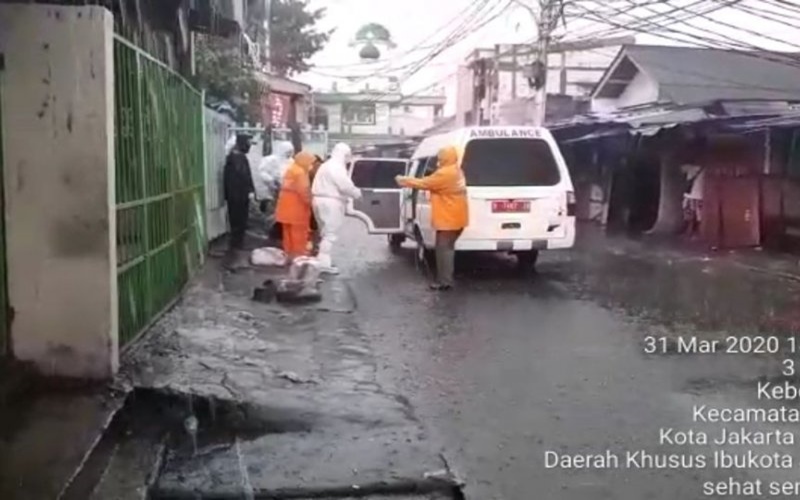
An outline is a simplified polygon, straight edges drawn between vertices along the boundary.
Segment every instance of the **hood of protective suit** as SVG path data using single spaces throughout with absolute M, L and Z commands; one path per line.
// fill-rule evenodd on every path
M 286 141 L 281 141 L 276 143 L 272 154 L 263 158 L 258 168 L 258 177 L 263 187 L 264 193 L 258 196 L 266 198 L 270 197 L 272 198 L 276 197 L 284 175 L 291 165 L 294 148 L 290 142 Z
M 279 158 L 287 159 L 291 159 L 294 153 L 294 147 L 291 142 L 287 141 L 280 141 L 275 144 L 272 156 Z
M 458 166 L 458 162 L 459 158 L 458 151 L 455 147 L 449 146 L 440 149 L 437 156 L 438 162 L 437 168 L 441 168 L 454 165 Z
M 352 154 L 351 148 L 345 143 L 337 143 L 332 150 L 331 155 L 330 161 L 334 161 L 341 164 L 347 163 L 349 161 Z
M 294 156 L 294 163 L 301 167 L 308 172 L 312 168 L 314 164 L 316 159 L 314 155 L 304 151 L 302 151 Z

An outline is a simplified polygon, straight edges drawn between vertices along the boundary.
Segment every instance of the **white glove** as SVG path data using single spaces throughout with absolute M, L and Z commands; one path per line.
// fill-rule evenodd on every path
M 252 193 L 249 193 L 248 197 L 250 201 L 254 201 L 256 200 L 256 196 L 255 193 L 251 192 Z
M 354 200 L 360 200 L 362 197 L 362 191 L 359 189 L 357 189 L 355 193 Z

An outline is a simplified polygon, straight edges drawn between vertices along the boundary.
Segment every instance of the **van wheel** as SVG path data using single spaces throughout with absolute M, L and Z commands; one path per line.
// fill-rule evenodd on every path
M 517 262 L 519 270 L 530 273 L 536 271 L 536 267 L 538 260 L 539 254 L 539 250 L 530 250 L 532 251 L 522 252 L 517 254 Z
M 435 275 L 435 264 L 434 251 L 425 248 L 421 234 L 418 230 L 416 236 L 415 262 L 417 269 L 426 274 Z
M 389 234 L 388 237 L 388 243 L 391 250 L 395 251 L 400 249 L 406 238 L 404 234 Z

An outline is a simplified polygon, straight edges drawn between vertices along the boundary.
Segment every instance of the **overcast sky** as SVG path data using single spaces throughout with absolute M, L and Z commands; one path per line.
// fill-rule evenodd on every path
M 476 4 L 476 0 L 310 0 L 313 7 L 324 7 L 328 11 L 321 28 L 336 30 L 327 47 L 313 58 L 315 70 L 297 78 L 319 89 L 327 90 L 336 77 L 376 72 L 395 75 L 401 78 L 404 93 L 411 93 L 440 82 L 451 89 L 455 79 L 448 77 L 472 50 L 479 47 L 491 47 L 496 43 L 526 43 L 535 39 L 536 33 L 530 12 L 510 0 L 490 0 L 484 18 L 500 12 L 497 19 L 472 32 L 412 75 L 408 75 L 414 64 L 425 59 L 435 45 L 452 33 L 465 10 Z M 674 38 L 704 43 L 695 36 L 726 37 L 741 43 L 773 50 L 792 50 L 800 52 L 800 0 L 740 0 L 736 8 L 718 8 L 721 3 L 730 3 L 735 0 L 673 0 L 665 2 L 665 6 L 618 10 L 634 1 L 652 3 L 652 0 L 573 0 L 578 5 L 567 20 L 566 30 L 560 27 L 558 33 L 566 39 L 577 39 L 614 26 L 587 20 L 584 11 L 603 12 L 603 18 L 622 25 L 629 25 L 637 19 L 652 17 L 656 8 L 666 13 L 655 22 L 661 23 L 694 13 L 712 11 L 704 16 L 685 22 L 670 24 L 670 28 L 694 35 L 689 37 L 673 32 L 665 32 L 668 39 L 641 33 L 656 28 L 651 22 L 640 23 L 640 30 L 629 33 L 637 35 L 637 43 L 677 45 L 682 44 Z M 385 60 L 372 65 L 359 64 L 358 49 L 348 45 L 358 28 L 369 22 L 381 23 L 388 28 L 398 46 L 394 51 L 384 54 Z M 421 44 L 423 48 L 411 50 Z M 522 3 L 534 0 L 517 0 Z

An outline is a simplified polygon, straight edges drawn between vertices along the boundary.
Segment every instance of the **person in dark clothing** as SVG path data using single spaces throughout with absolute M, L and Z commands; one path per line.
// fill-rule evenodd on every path
M 250 200 L 255 199 L 255 191 L 252 174 L 247 156 L 251 147 L 251 140 L 249 135 L 239 134 L 236 139 L 236 145 L 226 158 L 223 177 L 225 199 L 227 206 L 230 229 L 230 250 L 242 249 L 248 221 Z

